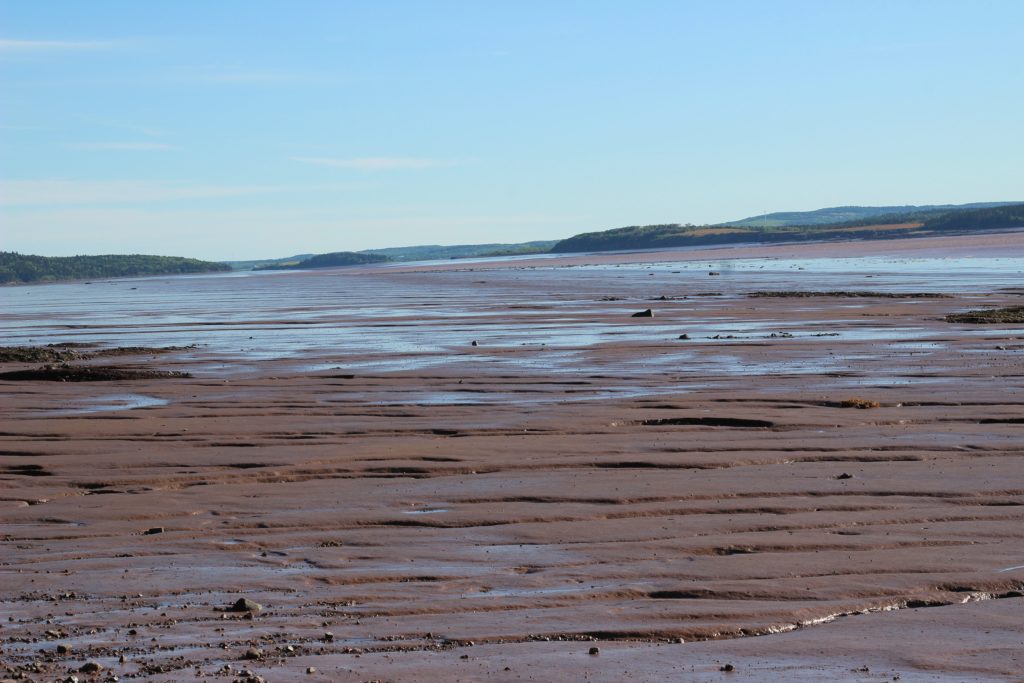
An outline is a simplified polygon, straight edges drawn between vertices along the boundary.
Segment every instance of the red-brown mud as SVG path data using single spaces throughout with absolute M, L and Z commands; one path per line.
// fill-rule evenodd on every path
M 27 680 L 62 680 L 90 660 L 124 680 L 238 679 L 244 669 L 269 681 L 786 680 L 1020 680 L 1024 634 L 1024 328 L 947 323 L 949 312 L 1021 304 L 1012 279 L 951 280 L 939 274 L 759 274 L 736 270 L 714 279 L 692 269 L 523 269 L 516 263 L 487 271 L 410 269 L 197 279 L 189 287 L 286 287 L 301 293 L 307 307 L 252 301 L 229 321 L 196 305 L 177 320 L 150 322 L 143 313 L 105 326 L 95 316 L 74 327 L 25 310 L 14 314 L 19 344 L 148 338 L 152 345 L 201 344 L 200 349 L 121 359 L 127 367 L 192 372 L 194 376 L 84 383 L 0 382 L 0 664 Z M 870 288 L 882 291 L 941 292 L 953 298 L 748 298 L 755 290 Z M 253 613 L 227 610 L 241 597 L 263 606 Z M 377 347 L 358 345 L 386 325 Z M 318 303 L 328 288 L 340 308 Z M 649 307 L 652 320 L 629 318 Z

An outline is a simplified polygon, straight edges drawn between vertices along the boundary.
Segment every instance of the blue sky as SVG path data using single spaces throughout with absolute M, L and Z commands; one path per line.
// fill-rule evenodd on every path
M 764 212 L 852 204 L 921 204 L 1024 199 L 1024 2 L 864 1 L 471 2 L 187 0 L 152 2 L 0 0 L 0 249 L 50 255 L 139 252 L 235 259 L 415 244 L 505 242 L 546 239 L 632 224 L 724 221 Z

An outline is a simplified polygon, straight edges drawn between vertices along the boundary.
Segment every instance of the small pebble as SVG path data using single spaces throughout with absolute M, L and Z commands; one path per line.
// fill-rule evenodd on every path
M 600 654 L 600 650 L 597 646 L 589 648 L 589 655 L 593 655 L 592 656 Z

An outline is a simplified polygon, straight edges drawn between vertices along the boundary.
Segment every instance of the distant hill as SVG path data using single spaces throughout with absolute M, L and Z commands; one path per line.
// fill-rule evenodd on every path
M 497 243 L 470 245 L 424 245 L 371 249 L 354 252 L 336 252 L 341 253 L 384 257 L 384 260 L 407 261 L 441 260 L 462 258 L 519 255 L 547 253 L 557 240 L 518 243 Z M 305 263 L 316 256 L 315 254 L 303 254 L 284 258 L 225 262 L 235 270 L 276 270 L 315 267 L 299 263 Z M 380 261 L 353 261 L 342 265 L 351 265 L 359 263 L 371 263 Z
M 398 261 L 411 261 L 449 259 L 541 253 L 547 253 L 557 240 L 506 244 L 500 243 L 469 245 L 425 245 L 364 250 L 358 253 L 383 255 Z
M 391 261 L 388 257 L 380 255 L 355 252 L 334 252 L 332 253 L 315 255 L 297 262 L 276 263 L 257 267 L 253 270 L 274 270 L 330 268 L 377 263 Z
M 953 231 L 980 231 L 1024 226 L 1018 209 L 1024 202 L 986 202 L 957 205 L 910 205 L 877 207 L 849 206 L 824 208 L 813 211 L 772 213 L 714 225 L 670 224 L 635 226 L 585 233 L 561 240 L 465 245 L 422 245 L 373 249 L 316 256 L 308 254 L 276 259 L 228 262 L 235 269 L 274 270 L 336 266 L 378 262 L 357 260 L 357 256 L 374 256 L 393 261 L 418 261 L 552 253 L 663 248 L 689 246 L 817 240 L 855 240 L 921 236 Z M 319 257 L 332 257 L 328 265 L 313 265 Z
M 249 270 L 256 269 L 263 266 L 276 265 L 295 264 L 311 257 L 316 254 L 308 253 L 288 257 L 272 259 L 263 259 L 232 261 L 226 261 L 224 262 L 234 270 Z
M 988 208 L 1009 205 L 1017 202 L 991 202 L 958 205 L 884 206 L 877 207 L 869 206 L 851 206 L 833 207 L 801 212 L 779 212 L 750 217 L 720 224 L 731 227 L 773 227 L 825 225 L 865 220 L 893 214 L 908 215 L 925 212 L 945 212 L 951 210 Z
M 919 207 L 893 207 L 901 211 L 869 215 L 842 222 L 792 225 L 738 225 L 744 221 L 706 226 L 671 224 L 635 226 L 582 234 L 558 242 L 551 250 L 556 253 L 643 249 L 747 243 L 768 243 L 802 241 L 829 241 L 915 237 L 954 232 L 973 232 L 1024 227 L 1024 203 L 989 203 L 968 205 L 953 208 Z M 882 207 L 840 207 L 812 212 L 774 215 L 792 215 L 803 221 L 808 213 L 833 218 L 857 208 L 866 209 L 865 214 Z
M 0 252 L 0 283 L 31 283 L 67 280 L 108 278 L 229 271 L 230 267 L 225 264 L 188 258 L 148 255 L 112 255 L 57 257 L 25 255 L 14 252 Z

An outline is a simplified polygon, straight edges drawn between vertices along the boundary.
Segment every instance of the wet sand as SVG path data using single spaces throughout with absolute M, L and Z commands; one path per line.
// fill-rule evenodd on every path
M 30 680 L 54 680 L 92 660 L 124 679 L 240 678 L 244 669 L 269 681 L 782 680 L 1021 680 L 1024 637 L 1024 326 L 949 324 L 942 316 L 969 309 L 1022 304 L 1023 233 L 1004 236 L 891 241 L 894 259 L 874 245 L 813 245 L 733 252 L 745 262 L 724 262 L 721 251 L 626 255 L 227 277 L 160 278 L 3 291 L 8 344 L 90 342 L 104 346 L 199 346 L 156 355 L 117 358 L 124 366 L 188 372 L 192 377 L 103 382 L 0 382 L 0 615 L 0 663 Z M 763 290 L 874 291 L 908 297 L 751 298 Z M 223 611 L 241 596 L 263 605 L 257 613 Z M 856 397 L 879 407 L 842 407 Z M 650 307 L 654 318 L 630 317 Z

